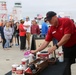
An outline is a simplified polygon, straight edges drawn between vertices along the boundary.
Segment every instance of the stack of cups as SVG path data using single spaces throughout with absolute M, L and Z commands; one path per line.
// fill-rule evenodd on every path
M 12 67 L 12 73 L 16 73 L 16 68 L 19 66 L 17 64 L 13 64 Z
M 17 67 L 16 70 L 16 75 L 23 75 L 23 70 L 24 72 L 22 65 L 21 65 Z
M 24 71 L 27 67 L 28 65 L 28 59 L 24 58 L 21 60 L 21 63 L 23 67 Z

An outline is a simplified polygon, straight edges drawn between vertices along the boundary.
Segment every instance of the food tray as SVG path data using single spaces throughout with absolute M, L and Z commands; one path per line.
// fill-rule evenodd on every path
M 34 64 L 36 65 L 37 69 L 37 72 L 33 74 L 27 73 L 24 74 L 27 75 L 39 75 L 40 72 L 48 66 L 50 65 L 48 64 L 54 65 L 56 63 L 56 59 L 54 58 L 50 58 L 52 59 L 45 59 L 47 60 L 43 59 L 37 59 L 29 64 L 30 66 L 30 64 Z M 42 60 L 43 60 L 45 61 L 39 64 L 36 64 L 38 62 Z
M 36 59 L 36 60 L 30 63 L 31 64 L 35 64 L 37 68 L 40 68 L 41 70 L 45 69 L 48 65 L 48 58 L 47 60 L 43 59 Z M 45 61 L 39 64 L 36 63 L 40 61 Z

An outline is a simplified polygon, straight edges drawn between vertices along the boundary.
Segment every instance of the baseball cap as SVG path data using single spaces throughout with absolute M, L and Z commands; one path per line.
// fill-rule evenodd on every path
M 52 11 L 50 11 L 46 13 L 46 19 L 49 20 L 54 16 L 56 15 L 56 13 Z

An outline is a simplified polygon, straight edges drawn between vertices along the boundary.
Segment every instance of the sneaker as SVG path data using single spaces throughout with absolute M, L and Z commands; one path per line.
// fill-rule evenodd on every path
M 9 46 L 9 48 L 12 48 L 12 46 Z

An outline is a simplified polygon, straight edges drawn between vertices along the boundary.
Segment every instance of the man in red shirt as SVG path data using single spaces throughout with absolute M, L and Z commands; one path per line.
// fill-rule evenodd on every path
M 76 52 L 76 29 L 74 23 L 72 22 L 73 21 L 68 18 L 59 18 L 57 17 L 55 12 L 51 11 L 49 11 L 46 15 L 46 17 L 49 23 L 52 25 L 49 29 L 44 42 L 43 43 L 39 48 L 34 51 L 30 51 L 33 53 L 35 53 L 42 50 L 49 44 L 52 39 L 52 38 L 56 38 L 58 41 L 58 43 L 52 47 L 48 49 L 48 52 L 51 53 L 55 50 L 59 48 L 60 46 L 64 46 L 61 48 L 63 48 L 64 54 L 64 58 L 69 58 L 69 60 L 70 64 L 71 64 L 75 62 Z

